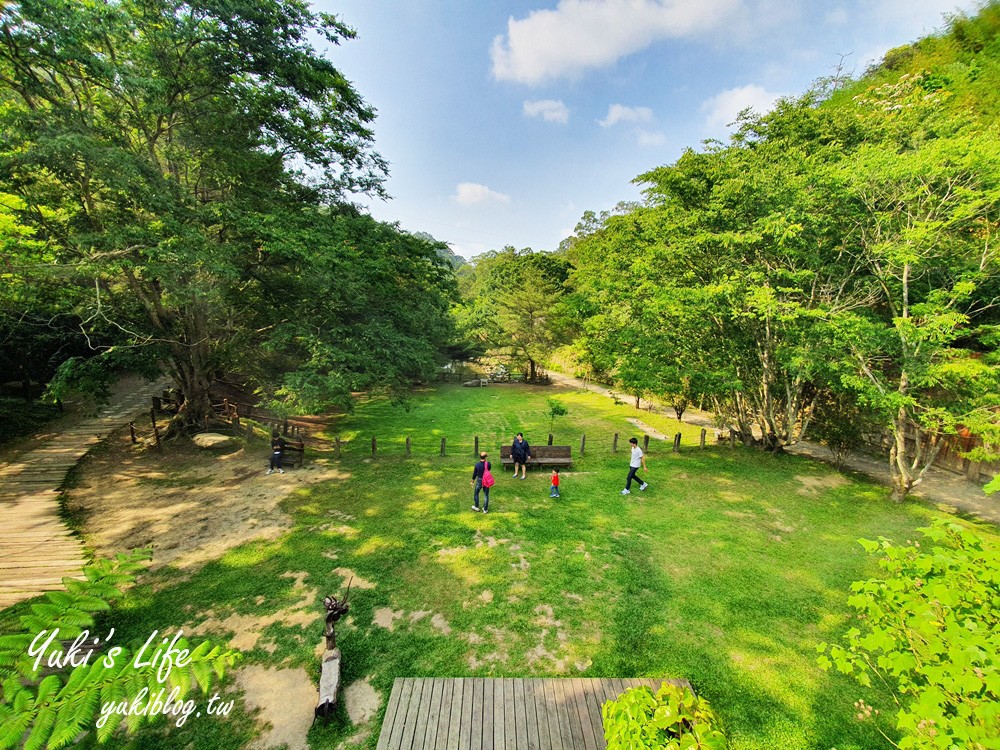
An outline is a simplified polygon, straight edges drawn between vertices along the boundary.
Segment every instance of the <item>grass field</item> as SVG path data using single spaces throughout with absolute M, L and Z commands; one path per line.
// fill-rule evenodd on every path
M 884 489 L 795 456 L 769 457 L 752 450 L 697 446 L 698 429 L 657 416 L 653 418 L 594 394 L 521 385 L 472 389 L 449 386 L 416 393 L 407 410 L 380 398 L 362 403 L 329 431 L 343 440 L 340 479 L 301 490 L 283 502 L 295 528 L 281 539 L 243 545 L 190 575 L 168 568 L 144 577 L 115 616 L 116 627 L 132 636 L 191 624 L 212 616 L 238 615 L 263 621 L 302 598 L 302 580 L 317 593 L 314 618 L 307 628 L 277 620 L 263 627 L 264 637 L 247 652 L 247 663 L 302 667 L 317 680 L 322 595 L 342 589 L 341 568 L 356 575 L 349 621 L 337 630 L 344 657 L 343 684 L 367 677 L 385 701 L 395 676 L 666 676 L 687 678 L 722 716 L 734 750 L 789 748 L 890 748 L 872 723 L 856 721 L 853 705 L 858 698 L 883 709 L 882 728 L 891 733 L 887 698 L 815 667 L 816 643 L 835 640 L 847 629 L 849 583 L 875 572 L 856 539 L 883 535 L 903 542 L 938 513 L 918 504 L 892 505 Z M 544 401 L 557 394 L 570 411 L 554 423 L 555 443 L 573 446 L 574 466 L 563 473 L 560 500 L 549 499 L 548 471 L 532 471 L 523 482 L 499 470 L 488 516 L 470 511 L 473 436 L 497 460 L 500 446 L 522 430 L 532 443 L 543 444 L 550 427 Z M 255 732 L 244 709 L 227 721 L 194 721 L 182 729 L 155 729 L 118 747 L 237 748 Z M 683 432 L 681 454 L 659 441 L 650 442 L 648 492 L 619 495 L 628 466 L 627 437 L 642 434 L 625 420 L 636 416 L 668 435 Z M 354 731 L 342 707 L 330 726 L 315 726 L 308 736 L 314 748 L 335 747 Z M 411 436 L 413 457 L 403 457 L 404 437 Z M 380 715 L 374 733 L 359 745 L 374 749 Z M 610 452 L 613 433 L 620 432 L 619 453 Z M 379 455 L 371 459 L 370 439 L 378 437 Z M 582 433 L 587 434 L 586 455 L 577 456 Z M 442 436 L 447 438 L 448 456 L 438 456 Z

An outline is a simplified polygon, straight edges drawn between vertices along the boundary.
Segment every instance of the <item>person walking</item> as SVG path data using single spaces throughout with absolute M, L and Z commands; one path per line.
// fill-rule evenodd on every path
M 491 472 L 491 465 L 489 461 L 487 452 L 480 453 L 480 461 L 474 465 L 471 484 L 474 489 L 474 503 L 471 509 L 479 513 L 480 509 L 479 498 L 481 490 L 484 497 L 484 501 L 482 509 L 483 514 L 488 512 L 490 489 L 496 481 Z
M 524 439 L 523 434 L 519 432 L 512 443 L 511 454 L 514 464 L 514 470 L 513 475 L 516 479 L 518 472 L 520 466 L 522 480 L 526 478 L 526 462 L 531 459 L 530 448 L 528 442 Z
M 283 475 L 282 460 L 286 445 L 286 442 L 277 429 L 272 431 L 271 446 L 271 454 L 269 468 L 265 474 L 271 474 L 276 470 Z
M 621 492 L 622 496 L 631 494 L 630 488 L 633 478 L 642 483 L 639 488 L 641 492 L 647 489 L 648 484 L 640 479 L 636 476 L 640 466 L 644 472 L 648 472 L 645 455 L 642 450 L 638 445 L 638 440 L 633 436 L 629 441 L 631 448 L 630 467 L 626 482 L 626 486 Z
M 558 468 L 554 468 L 550 478 L 551 484 L 550 498 L 559 498 L 560 496 L 559 491 L 560 477 Z

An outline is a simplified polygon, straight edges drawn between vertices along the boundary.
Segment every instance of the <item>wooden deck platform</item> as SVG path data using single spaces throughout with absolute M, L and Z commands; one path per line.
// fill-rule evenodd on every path
M 673 679 L 599 678 L 530 679 L 512 678 L 397 678 L 394 682 L 376 750 L 602 750 L 606 748 L 601 721 L 601 705 L 632 687 L 646 684 L 655 691 L 664 682 L 690 687 L 688 681 Z

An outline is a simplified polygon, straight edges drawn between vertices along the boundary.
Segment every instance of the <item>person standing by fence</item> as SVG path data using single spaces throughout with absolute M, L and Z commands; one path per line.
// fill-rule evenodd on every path
M 640 466 L 644 472 L 648 472 L 645 456 L 641 448 L 639 448 L 637 438 L 633 437 L 628 440 L 631 446 L 630 469 L 627 478 L 625 487 L 621 492 L 622 496 L 630 494 L 630 489 L 633 478 L 642 483 L 639 488 L 641 492 L 647 489 L 648 484 L 640 479 L 636 476 Z
M 483 514 L 488 512 L 490 489 L 495 482 L 494 478 L 490 470 L 491 466 L 490 462 L 487 460 L 488 456 L 487 452 L 480 453 L 480 461 L 475 464 L 473 471 L 471 484 L 474 488 L 474 503 L 471 510 L 480 511 L 479 498 L 481 490 L 484 496 L 484 503 L 482 509 Z

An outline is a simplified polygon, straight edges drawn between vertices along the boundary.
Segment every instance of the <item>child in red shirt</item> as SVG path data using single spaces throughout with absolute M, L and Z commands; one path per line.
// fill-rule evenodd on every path
M 550 497 L 554 497 L 556 498 L 560 497 L 559 492 L 559 472 L 558 468 L 554 468 L 551 477 L 551 488 Z

